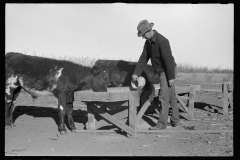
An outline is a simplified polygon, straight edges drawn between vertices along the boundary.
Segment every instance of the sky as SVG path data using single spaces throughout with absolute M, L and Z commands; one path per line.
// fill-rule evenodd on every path
M 154 24 L 153 29 L 157 31 L 169 40 L 173 56 L 177 64 L 190 64 L 196 66 L 216 67 L 233 69 L 234 56 L 233 58 L 234 39 L 233 35 L 234 31 L 234 4 L 149 4 L 126 4 L 122 3 L 108 4 L 73 4 L 6 4 L 5 17 L 5 54 L 8 52 L 18 52 L 27 54 L 48 55 L 55 57 L 63 56 L 72 57 L 83 57 L 107 59 L 118 59 L 134 61 L 138 61 L 143 49 L 145 40 L 137 36 L 137 26 L 139 22 L 145 19 Z

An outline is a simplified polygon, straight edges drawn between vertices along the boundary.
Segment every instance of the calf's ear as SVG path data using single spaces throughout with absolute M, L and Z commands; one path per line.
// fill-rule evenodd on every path
M 94 66 L 93 68 L 92 66 L 91 72 L 94 76 L 98 75 L 100 72 L 96 66 Z

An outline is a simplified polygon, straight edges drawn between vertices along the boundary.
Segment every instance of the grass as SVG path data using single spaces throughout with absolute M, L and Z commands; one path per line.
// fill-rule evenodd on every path
M 194 76 L 197 76 L 196 73 L 209 73 L 207 74 L 206 75 L 206 80 L 210 80 L 211 81 L 213 76 L 212 75 L 216 73 L 228 73 L 228 76 L 222 79 L 225 81 L 231 77 L 233 73 L 233 70 L 228 68 L 223 68 L 220 66 L 216 67 L 200 66 L 194 65 L 187 63 L 178 63 L 177 66 L 177 72 L 180 73 L 180 72 L 185 73 L 193 73 L 193 78 L 197 78 Z M 35 56 L 46 57 L 54 59 L 70 61 L 75 63 L 85 65 L 83 66 L 88 66 L 92 67 L 98 59 L 111 59 L 108 57 L 103 57 L 97 56 L 93 58 L 91 57 L 86 56 L 78 57 L 72 57 L 64 55 L 64 56 L 61 55 L 56 57 L 55 55 L 48 55 L 42 54 L 40 55 L 35 52 L 29 55 L 31 55 Z M 123 59 L 122 60 L 128 61 L 132 61 L 134 60 L 128 59 Z M 22 54 L 27 54 L 26 51 Z M 115 59 L 118 60 L 120 60 L 120 58 Z
M 62 60 L 69 61 L 74 63 L 83 65 L 84 66 L 88 66 L 92 67 L 99 58 L 98 57 L 92 58 L 87 56 L 83 57 L 72 57 L 64 55 L 65 56 L 61 55 L 57 56 L 53 55 L 41 54 L 41 55 L 36 53 L 36 52 L 33 53 L 29 55 L 43 57 L 45 57 L 53 59 Z
M 223 68 L 220 66 L 216 67 L 200 66 L 189 64 L 187 63 L 183 64 L 179 63 L 181 64 L 177 64 L 177 70 L 178 72 L 189 73 L 228 73 L 232 74 L 233 72 L 233 70 L 228 68 Z

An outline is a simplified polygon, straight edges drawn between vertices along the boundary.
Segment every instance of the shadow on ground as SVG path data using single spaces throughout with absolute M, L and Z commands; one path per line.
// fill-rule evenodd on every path
M 40 107 L 34 106 L 17 106 L 13 114 L 13 121 L 15 122 L 18 117 L 25 114 L 30 116 L 37 117 L 49 117 L 54 119 L 55 122 L 57 126 L 59 122 L 57 121 L 59 120 L 58 113 L 57 109 L 53 108 Z M 88 120 L 87 113 L 86 111 L 76 110 L 73 111 L 73 116 L 74 122 L 81 123 L 86 127 L 86 124 Z M 150 118 L 158 119 L 158 116 L 151 114 L 150 114 L 146 112 L 145 115 L 143 115 L 142 119 L 147 122 L 150 126 L 153 126 L 157 124 Z M 201 102 L 195 102 L 194 107 L 194 108 L 199 109 L 205 111 L 205 109 L 204 109 L 206 106 L 210 108 L 212 108 L 209 104 Z M 109 129 L 118 128 L 118 127 L 114 125 L 109 125 L 111 126 L 105 126 L 98 128 L 101 130 Z M 94 114 L 97 121 L 103 119 L 109 123 L 111 124 L 112 123 L 97 114 Z M 221 108 L 217 106 L 216 105 L 214 112 L 217 113 L 221 113 Z M 112 110 L 108 112 L 111 115 L 113 115 L 120 111 L 118 110 Z M 65 123 L 68 128 L 69 129 L 67 117 L 66 115 L 65 119 Z M 126 124 L 128 124 L 128 120 L 127 119 Z M 116 131 L 119 132 L 121 135 L 121 131 Z M 153 111 L 152 108 L 151 111 Z M 170 111 L 171 113 L 171 108 Z
M 13 122 L 15 122 L 18 117 L 25 114 L 30 116 L 37 117 L 48 117 L 53 118 L 57 126 L 59 122 L 58 123 L 59 118 L 57 109 L 53 108 L 40 107 L 34 106 L 17 106 L 15 110 L 14 109 L 13 118 Z M 74 110 L 73 112 L 73 116 L 74 122 L 86 124 L 87 120 L 87 118 L 86 113 L 83 112 L 79 110 Z M 65 123 L 68 128 L 69 129 L 70 129 L 67 122 L 67 116 L 65 116 Z
M 203 110 L 204 111 L 208 111 L 216 113 L 218 113 L 222 114 L 222 108 L 218 106 L 211 105 L 203 102 L 195 102 L 194 104 L 194 108 L 197 109 Z M 206 108 L 209 109 L 211 110 L 206 110 Z

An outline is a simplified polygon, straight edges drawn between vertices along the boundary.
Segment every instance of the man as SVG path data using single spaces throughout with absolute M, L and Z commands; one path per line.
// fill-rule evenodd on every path
M 151 127 L 148 129 L 153 130 L 166 129 L 167 125 L 168 116 L 169 108 L 169 102 L 172 108 L 172 114 L 170 123 L 173 127 L 181 125 L 179 122 L 180 121 L 179 112 L 177 105 L 177 100 L 175 90 L 175 84 L 174 84 L 176 73 L 176 64 L 173 56 L 172 55 L 170 45 L 168 39 L 167 39 L 156 31 L 157 30 L 152 30 L 154 23 L 150 23 L 146 20 L 144 20 L 139 23 L 137 28 L 138 32 L 138 37 L 142 37 L 142 38 L 146 39 L 143 51 L 140 57 L 137 65 L 132 76 L 133 81 L 136 81 L 143 70 L 141 66 L 147 64 L 148 60 L 151 59 L 152 66 L 156 72 L 160 74 L 160 85 L 161 91 L 160 89 L 159 99 L 162 105 L 162 110 L 159 116 L 158 122 L 157 122 L 156 126 Z

